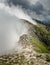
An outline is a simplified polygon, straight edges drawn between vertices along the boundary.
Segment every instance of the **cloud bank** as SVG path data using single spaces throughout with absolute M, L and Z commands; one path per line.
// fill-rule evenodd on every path
M 18 47 L 18 43 L 20 36 L 27 33 L 28 31 L 29 26 L 28 25 L 25 21 L 21 20 L 20 20 L 17 18 L 15 18 L 17 17 L 6 12 L 4 12 L 6 11 L 2 9 L 1 11 L 0 9 L 0 54 L 3 54 L 9 52 L 17 46 L 17 49 L 20 49 Z M 20 47 L 20 44 L 19 45 Z
M 29 16 L 31 16 L 31 18 L 39 19 L 43 21 L 44 20 L 49 17 L 47 16 L 50 16 L 50 0 L 20 0 L 22 1 L 18 0 L 7 0 L 7 4 L 8 2 L 9 6 L 12 6 L 12 4 L 17 7 L 17 5 L 21 6 L 22 7 L 24 11 L 26 11 Z

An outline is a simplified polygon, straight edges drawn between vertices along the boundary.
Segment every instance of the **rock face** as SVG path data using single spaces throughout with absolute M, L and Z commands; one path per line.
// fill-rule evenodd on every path
M 29 23 L 28 33 L 21 35 L 19 41 L 18 40 L 18 45 L 20 45 L 19 49 L 18 51 L 17 46 L 13 49 L 15 49 L 15 52 L 11 54 L 9 54 L 5 55 L 7 54 L 0 56 L 0 65 L 50 65 L 50 27 L 47 26 L 42 24 L 37 23 L 37 25 L 34 25 Z M 21 48 L 20 49 L 20 47 L 21 47 Z M 20 51 L 20 52 L 19 53 L 19 51 Z

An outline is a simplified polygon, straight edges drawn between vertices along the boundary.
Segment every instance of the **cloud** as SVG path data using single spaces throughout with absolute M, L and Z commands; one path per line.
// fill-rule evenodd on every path
M 50 0 L 39 0 L 33 5 L 32 6 L 33 11 L 32 9 L 33 13 L 32 11 L 32 17 L 36 19 L 37 18 L 43 21 L 44 20 L 48 19 L 46 18 L 50 19 L 50 18 L 47 17 L 50 16 Z M 36 15 L 33 15 L 34 14 Z
M 24 15 L 26 15 L 30 17 L 30 18 L 34 18 L 37 19 L 35 18 L 42 20 L 46 19 L 47 16 L 50 15 L 50 0 L 20 0 L 22 1 L 18 0 L 5 0 L 6 4 L 7 5 L 9 5 L 9 7 L 13 7 L 11 6 L 18 7 L 19 6 L 18 10 L 19 9 L 20 10 L 21 9 L 24 13 Z M 4 0 L 3 0 L 3 1 L 4 1 Z
M 37 23 L 33 21 L 31 17 L 28 13 L 28 11 L 27 13 L 28 9 L 23 8 L 21 4 L 20 6 L 19 4 L 16 6 L 12 4 L 11 5 L 11 6 L 6 5 L 7 3 L 6 4 L 2 3 L 0 3 L 0 8 L 3 9 L 8 12 L 12 15 L 14 15 L 19 18 L 21 19 L 25 19 L 29 21 L 34 24 L 35 24 Z
M 27 0 L 31 5 L 36 3 L 38 0 Z
M 43 15 L 45 15 L 44 20 L 46 20 L 50 19 L 49 17 L 48 19 L 48 15 L 50 18 L 50 0 L 39 0 L 39 2 L 44 6 L 42 7 L 46 10 L 43 12 Z
M 34 5 L 32 5 L 32 11 L 33 11 L 37 14 L 39 15 L 43 13 L 41 12 L 44 11 L 43 5 L 40 3 L 38 2 Z
M 34 11 L 38 13 L 38 11 L 37 11 L 39 9 L 40 10 L 43 9 L 43 6 L 40 3 L 36 3 L 38 5 L 32 4 L 33 3 L 37 2 L 37 0 L 31 0 L 31 1 L 30 0 L 21 0 L 21 1 L 20 0 L 9 0 L 7 2 L 9 4 L 9 6 L 15 5 L 15 6 L 18 6 L 19 5 L 19 6 L 22 6 L 23 9 L 25 9 L 25 10 L 31 10 Z M 32 5 L 30 5 L 30 2 Z M 39 5 L 41 5 L 39 6 Z M 32 3 L 31 2 L 32 2 Z M 39 12 L 40 13 L 40 12 Z
M 4 10 L 3 9 L 1 10 L 0 8 L 0 54 L 3 54 L 8 52 L 8 53 L 17 46 L 18 47 L 17 41 L 18 42 L 20 36 L 27 33 L 28 29 L 29 28 L 27 23 L 22 20 L 20 20 L 16 17 L 15 16 L 8 13 Z M 19 45 L 20 47 L 20 44 Z
M 43 4 L 44 8 L 49 9 L 50 9 L 50 0 L 39 0 L 40 3 Z
M 31 18 L 35 18 L 36 19 L 36 17 L 41 20 L 45 19 L 45 17 L 47 17 L 48 14 L 50 13 L 48 10 L 44 7 L 44 5 L 42 4 L 44 2 L 40 0 L 22 0 L 20 1 L 20 0 L 7 0 L 7 2 L 9 6 L 12 7 L 13 4 L 16 8 L 17 6 L 21 6 L 21 8 L 19 7 L 19 9 L 22 9 L 24 13 L 32 17 Z M 42 17 L 42 19 L 41 18 Z M 42 3 L 41 2 L 42 2 Z M 38 17 L 37 16 L 38 16 Z M 43 16 L 43 17 L 42 17 Z M 44 18 L 43 18 L 44 17 Z
M 30 17 L 31 18 L 33 18 L 38 19 L 44 21 L 42 20 L 46 19 L 47 16 L 50 15 L 50 0 L 20 0 L 22 1 L 18 0 L 4 0 L 6 1 L 2 0 L 0 1 L 4 2 L 3 1 L 7 4 L 5 5 L 9 5 L 9 7 L 13 7 L 11 6 L 18 7 L 19 6 L 18 10 L 19 9 L 20 10 L 21 9 L 24 13 L 24 15 L 26 15 Z
M 6 52 L 14 47 L 15 46 L 14 42 L 15 44 L 16 40 L 17 39 L 15 30 L 13 26 L 13 21 L 15 21 L 14 17 L 13 17 L 8 14 L 3 10 L 0 10 L 0 54 L 4 52 Z

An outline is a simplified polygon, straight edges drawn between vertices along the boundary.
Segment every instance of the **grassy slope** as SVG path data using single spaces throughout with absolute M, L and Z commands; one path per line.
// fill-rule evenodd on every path
M 40 41 L 40 40 L 36 38 L 32 38 L 31 43 L 36 45 L 39 49 L 35 49 L 36 51 L 46 53 L 50 53 L 50 52 L 44 44 L 44 43 Z
M 50 53 L 50 28 L 44 25 L 40 24 L 36 25 L 34 27 L 36 30 L 35 34 L 39 37 L 37 38 L 38 37 L 33 37 L 31 41 L 31 43 L 39 48 L 39 50 L 37 49 L 35 49 L 36 51 L 46 53 Z M 39 38 L 39 39 L 38 40 L 38 38 Z

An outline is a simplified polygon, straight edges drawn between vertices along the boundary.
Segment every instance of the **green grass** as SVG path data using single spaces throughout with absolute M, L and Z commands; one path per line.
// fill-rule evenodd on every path
M 48 35 L 49 37 L 50 33 L 46 28 L 46 26 L 40 25 L 35 25 L 35 29 L 44 35 Z
M 31 39 L 31 43 L 34 44 L 32 45 L 38 48 L 35 48 L 36 51 L 46 53 L 50 53 L 50 27 L 45 26 L 47 25 L 37 24 L 39 25 L 34 25 L 35 30 L 37 30 L 35 32 L 36 36 L 38 37 L 34 37 L 33 35 L 34 33 L 32 33 L 33 38 Z
M 44 44 L 44 43 L 40 41 L 40 40 L 36 38 L 32 38 L 31 43 L 40 49 L 39 51 L 38 50 L 37 48 L 36 51 L 41 52 L 46 53 L 50 53 L 50 52 Z
M 34 27 L 36 31 L 36 34 L 40 40 L 46 44 L 46 45 L 50 47 L 50 26 L 48 29 L 48 27 L 44 25 L 38 24 L 39 25 L 35 25 Z

